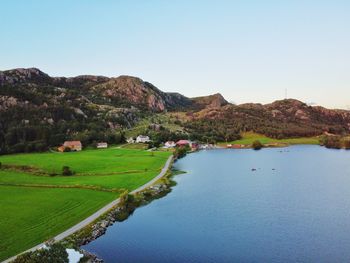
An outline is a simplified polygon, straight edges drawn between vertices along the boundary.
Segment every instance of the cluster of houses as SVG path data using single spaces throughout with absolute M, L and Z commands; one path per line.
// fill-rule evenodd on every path
M 195 150 L 199 148 L 199 145 L 196 143 L 189 140 L 180 140 L 176 142 L 174 141 L 166 141 L 164 144 L 163 148 L 167 149 L 172 148 L 184 146 L 188 146 L 193 150 Z M 127 139 L 127 143 L 131 144 L 132 143 L 147 143 L 151 141 L 151 139 L 147 136 L 143 135 L 139 135 L 135 139 L 131 137 Z
M 195 150 L 199 148 L 199 145 L 196 143 L 189 140 L 180 140 L 176 142 L 172 141 L 166 141 L 163 148 L 167 148 L 182 147 L 188 146 L 193 150 Z
M 206 149 L 205 145 L 200 145 L 195 142 L 189 141 L 191 140 L 185 140 L 183 139 L 176 142 L 174 141 L 166 141 L 164 144 L 163 148 L 168 149 L 170 148 L 181 147 L 189 146 L 192 150 L 205 149 Z M 82 149 L 82 145 L 81 141 L 65 141 L 63 145 L 57 148 L 59 152 L 63 152 L 67 150 L 72 151 L 81 151 Z M 143 135 L 139 135 L 135 139 L 131 137 L 131 138 L 127 139 L 127 143 L 146 143 L 151 142 L 151 139 L 147 136 Z M 107 148 L 108 148 L 108 143 L 106 142 L 100 142 L 96 144 L 96 148 L 100 149 Z

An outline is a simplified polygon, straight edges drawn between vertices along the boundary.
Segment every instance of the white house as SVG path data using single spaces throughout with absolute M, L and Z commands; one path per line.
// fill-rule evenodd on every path
M 150 140 L 149 136 L 139 135 L 136 139 L 136 143 L 145 143 L 150 142 Z
M 173 141 L 167 141 L 166 143 L 165 141 L 164 148 L 174 148 L 176 145 L 177 144 Z
M 131 144 L 129 143 L 135 143 L 135 141 L 133 137 L 128 138 L 127 141 L 126 139 L 127 143 Z
M 99 149 L 104 148 L 108 148 L 108 146 L 107 142 L 101 142 L 97 143 L 96 147 Z

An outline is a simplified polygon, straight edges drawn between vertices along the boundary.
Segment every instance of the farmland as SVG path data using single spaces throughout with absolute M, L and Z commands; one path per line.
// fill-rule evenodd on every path
M 0 261 L 51 238 L 82 220 L 111 201 L 117 198 L 121 189 L 133 190 L 149 181 L 158 174 L 171 153 L 167 152 L 149 152 L 142 150 L 115 148 L 111 148 L 103 150 L 88 150 L 80 152 L 60 153 L 43 153 L 10 155 L 0 156 L 2 167 L 0 171 L 0 188 L 1 208 L 4 212 L 0 220 Z M 69 166 L 75 175 L 67 176 L 61 175 L 63 166 Z

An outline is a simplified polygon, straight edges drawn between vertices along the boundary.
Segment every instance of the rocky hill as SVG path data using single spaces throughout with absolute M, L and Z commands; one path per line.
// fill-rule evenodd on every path
M 36 68 L 19 69 L 0 71 L 0 152 L 12 152 L 38 150 L 48 146 L 59 145 L 65 139 L 74 138 L 78 139 L 85 138 L 84 143 L 89 144 L 96 140 L 107 140 L 113 142 L 108 136 L 113 137 L 116 132 L 129 128 L 146 115 L 169 111 L 178 111 L 196 108 L 202 109 L 203 105 L 197 107 L 196 102 L 180 94 L 163 92 L 150 83 L 135 77 L 123 76 L 112 78 L 86 75 L 69 78 L 61 77 L 52 77 Z M 114 140 L 120 140 L 120 136 Z
M 197 127 L 203 126 L 206 128 L 200 128 L 201 133 L 205 130 L 221 130 L 223 134 L 234 134 L 243 131 L 253 131 L 277 138 L 320 135 L 324 133 L 341 134 L 348 134 L 350 130 L 350 112 L 345 110 L 332 110 L 321 107 L 316 107 L 310 106 L 300 101 L 292 99 L 274 101 L 273 103 L 264 105 L 260 104 L 252 103 L 237 105 L 228 104 L 224 106 L 215 108 L 207 108 L 193 114 L 191 123 L 187 125 L 190 130 L 195 131 Z M 228 136 L 222 135 L 221 140 Z
M 91 76 L 87 75 L 70 78 L 58 77 L 52 78 L 38 69 L 33 68 L 27 69 L 17 69 L 0 72 L 0 86 L 5 87 L 11 86 L 15 89 L 20 89 L 25 87 L 28 89 L 35 89 L 38 93 L 45 87 L 51 87 L 53 91 L 60 89 L 79 92 L 81 96 L 83 96 L 93 102 L 104 103 L 115 106 L 124 106 L 128 108 L 132 106 L 145 109 L 152 111 L 162 111 L 170 109 L 178 109 L 189 106 L 194 103 L 184 96 L 176 93 L 166 93 L 161 91 L 151 84 L 135 77 L 127 76 L 122 76 L 114 78 L 109 78 L 101 76 Z

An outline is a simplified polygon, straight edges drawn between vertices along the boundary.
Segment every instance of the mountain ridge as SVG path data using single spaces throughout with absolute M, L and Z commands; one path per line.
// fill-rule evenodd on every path
M 88 145 L 98 140 L 116 143 L 122 140 L 123 131 L 132 127 L 141 120 L 148 116 L 170 112 L 184 112 L 187 118 L 175 120 L 176 124 L 183 127 L 184 134 L 178 136 L 187 137 L 201 141 L 219 141 L 237 138 L 242 131 L 255 131 L 273 137 L 313 136 L 325 133 L 345 134 L 350 132 L 350 112 L 346 110 L 333 110 L 318 106 L 312 106 L 295 99 L 278 100 L 268 104 L 252 103 L 247 103 L 236 105 L 229 103 L 219 92 L 213 95 L 190 98 L 175 92 L 163 92 L 152 84 L 137 77 L 123 75 L 118 77 L 111 77 L 88 75 L 84 75 L 73 77 L 52 77 L 37 68 L 20 68 L 0 72 L 0 152 L 15 152 L 39 150 L 52 146 L 58 145 L 67 139 L 81 139 Z

